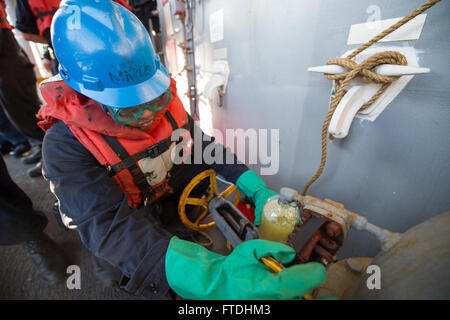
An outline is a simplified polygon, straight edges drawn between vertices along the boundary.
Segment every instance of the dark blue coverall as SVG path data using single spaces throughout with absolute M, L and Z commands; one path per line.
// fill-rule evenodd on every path
M 165 255 L 170 238 L 180 229 L 170 229 L 171 222 L 179 222 L 177 210 L 179 192 L 164 200 L 161 205 L 156 205 L 135 209 L 128 206 L 127 198 L 107 171 L 75 137 L 62 121 L 58 121 L 53 127 L 46 132 L 43 145 L 44 175 L 60 202 L 60 211 L 66 225 L 77 230 L 83 243 L 96 256 L 106 261 L 121 271 L 122 275 L 120 286 L 130 293 L 156 299 L 163 297 L 169 289 L 165 274 Z M 234 184 L 239 176 L 249 168 L 238 161 L 234 155 L 234 165 L 216 164 L 208 166 Z M 183 165 L 183 170 L 186 174 L 185 181 L 178 187 L 181 192 L 191 178 L 208 167 L 204 165 L 192 165 Z M 223 150 L 224 160 L 229 150 L 220 145 Z M 202 149 L 214 141 L 206 141 L 202 143 Z M 191 117 L 190 120 L 192 137 L 194 124 Z

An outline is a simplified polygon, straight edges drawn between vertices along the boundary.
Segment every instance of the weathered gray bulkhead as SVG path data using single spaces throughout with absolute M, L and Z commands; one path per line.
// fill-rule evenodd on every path
M 304 1 L 294 0 L 202 0 L 195 1 L 194 34 L 197 79 L 207 76 L 204 70 L 211 67 L 216 58 L 225 58 L 229 63 L 230 75 L 222 107 L 212 106 L 213 127 L 223 132 L 228 128 L 252 128 L 279 129 L 280 165 L 278 174 L 262 177 L 273 190 L 288 186 L 301 190 L 319 166 L 321 147 L 321 128 L 327 109 L 332 82 L 320 74 L 307 72 L 308 67 L 320 65 L 357 47 L 346 45 L 351 24 L 365 23 L 370 15 L 367 8 L 373 4 L 380 8 L 381 20 L 404 16 L 422 4 L 423 0 L 398 1 L 392 0 L 337 1 L 331 0 Z M 450 6 L 449 1 L 442 1 L 428 11 L 425 24 L 419 40 L 381 43 L 375 46 L 413 46 L 419 54 L 419 65 L 432 69 L 429 74 L 415 76 L 375 122 L 354 120 L 348 137 L 328 144 L 328 159 L 324 173 L 311 187 L 308 193 L 319 198 L 329 198 L 342 203 L 350 210 L 365 216 L 373 224 L 397 232 L 404 232 L 417 224 L 450 208 L 450 76 L 449 72 Z M 371 235 L 352 230 L 338 257 L 373 256 L 379 251 L 379 243 Z M 212 13 L 223 8 L 223 40 L 210 43 L 209 17 Z M 163 43 L 172 37 L 178 45 L 183 42 L 182 30 L 171 35 L 163 34 Z M 166 26 L 164 11 L 160 10 L 163 31 Z M 179 70 L 185 61 L 179 59 Z M 174 29 L 178 22 L 173 18 Z

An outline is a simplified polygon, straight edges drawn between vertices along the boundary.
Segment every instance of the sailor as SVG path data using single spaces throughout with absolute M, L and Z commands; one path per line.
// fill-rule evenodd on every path
M 182 162 L 174 161 L 173 153 L 176 143 L 171 137 L 178 129 L 188 134 L 182 138 L 192 142 L 193 131 L 199 129 L 185 110 L 178 96 L 175 81 L 170 77 L 153 48 L 147 30 L 131 12 L 109 0 L 63 1 L 52 19 L 52 41 L 60 66 L 59 75 L 41 84 L 41 91 L 46 103 L 39 111 L 40 125 L 46 132 L 43 145 L 44 175 L 57 198 L 62 219 L 66 226 L 79 232 L 82 242 L 98 258 L 119 271 L 118 285 L 129 292 L 155 299 L 174 297 L 174 292 L 185 299 L 287 299 L 298 298 L 311 291 L 326 279 L 325 267 L 317 263 L 291 266 L 278 274 L 273 273 L 258 259 L 270 255 L 282 263 L 289 263 L 295 257 L 295 250 L 286 245 L 258 239 L 242 243 L 227 256 L 214 253 L 191 241 L 180 230 L 170 226 L 178 219 L 176 209 L 180 192 L 195 175 L 207 168 L 211 168 L 237 186 L 239 190 L 254 201 L 257 224 L 264 204 L 274 194 L 254 172 L 234 158 L 234 164 L 226 164 L 227 149 L 212 140 L 200 142 L 187 143 L 182 150 Z M 225 160 L 211 164 L 196 163 L 191 159 L 197 150 L 203 150 L 213 144 L 215 150 L 221 150 Z

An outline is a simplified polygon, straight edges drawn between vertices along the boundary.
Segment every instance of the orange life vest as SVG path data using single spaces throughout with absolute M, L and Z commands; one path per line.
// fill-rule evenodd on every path
M 28 0 L 28 4 L 36 19 L 37 26 L 39 31 L 41 35 L 44 35 L 45 29 L 50 28 L 53 16 L 59 7 L 61 0 Z M 125 0 L 113 0 L 122 5 L 129 10 L 133 10 Z
M 176 83 L 172 78 L 170 88 L 172 97 L 167 107 L 158 112 L 150 129 L 146 131 L 118 124 L 104 112 L 99 104 L 74 90 L 57 76 L 41 83 L 40 89 L 46 103 L 39 111 L 38 118 L 42 120 L 38 124 L 45 132 L 58 120 L 62 120 L 69 128 L 74 135 L 110 173 L 123 192 L 128 196 L 128 204 L 132 207 L 150 204 L 162 196 L 174 191 L 169 183 L 170 174 L 177 165 L 167 165 L 172 149 L 176 145 L 171 139 L 172 132 L 178 128 L 188 128 L 188 116 L 176 92 Z M 182 138 L 191 141 L 188 146 L 192 147 L 192 141 L 189 131 L 185 130 L 188 136 Z M 185 148 L 183 152 L 189 155 L 190 149 Z
M 59 7 L 61 0 L 28 0 L 28 3 L 31 10 L 36 19 L 36 23 L 40 34 L 44 35 L 45 29 L 50 28 L 53 16 Z
M 4 1 L 5 0 L 0 0 L 0 29 L 12 29 L 12 28 L 7 19 L 6 9 L 6 5 Z

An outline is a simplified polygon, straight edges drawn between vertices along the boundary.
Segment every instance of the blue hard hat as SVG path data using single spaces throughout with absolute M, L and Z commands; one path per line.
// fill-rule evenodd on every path
M 62 78 L 70 87 L 88 97 L 107 106 L 124 108 L 139 105 L 155 99 L 164 93 L 170 85 L 170 78 L 154 49 L 149 34 L 137 17 L 124 7 L 110 0 L 63 0 L 53 18 L 51 28 L 51 36 L 55 54 L 60 64 L 59 71 Z

